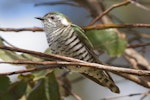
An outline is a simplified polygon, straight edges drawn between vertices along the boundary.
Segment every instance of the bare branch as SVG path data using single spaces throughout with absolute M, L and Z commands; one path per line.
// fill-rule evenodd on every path
M 148 39 L 150 39 L 150 34 L 144 33 L 136 33 L 143 38 Z
M 64 1 L 58 1 L 56 2 L 48 2 L 36 3 L 35 6 L 41 6 L 45 5 L 43 6 L 48 5 L 48 6 L 55 5 L 68 5 L 77 7 L 81 6 L 75 3 L 71 2 L 66 1 L 68 2 Z
M 127 60 L 128 61 L 132 64 L 131 62 L 134 61 L 134 64 L 135 62 L 137 66 L 138 64 L 137 68 L 138 66 L 138 70 L 139 69 L 141 69 L 141 68 L 139 68 L 141 65 L 142 68 L 143 69 L 145 69 L 150 70 L 150 64 L 148 60 L 141 55 L 136 51 L 130 48 L 127 48 L 125 51 L 124 56 Z
M 77 94 L 72 91 L 70 91 L 73 97 L 77 100 L 82 100 L 80 96 L 77 95 Z
M 126 48 L 136 48 L 141 47 L 150 46 L 150 42 L 146 43 L 136 44 L 130 45 Z
M 150 24 L 97 24 L 95 25 L 91 25 L 83 27 L 83 29 L 88 30 L 97 29 L 101 29 L 114 28 L 138 28 L 136 27 L 141 28 L 150 28 Z
M 138 7 L 147 11 L 150 11 L 150 8 L 148 8 L 138 2 L 134 0 L 129 0 L 131 3 Z
M 54 67 L 49 66 L 45 67 L 44 68 L 45 69 L 52 68 L 56 68 L 56 64 L 58 68 L 59 67 L 58 65 L 62 66 L 63 65 L 67 66 L 68 65 L 73 65 L 68 67 L 76 66 L 91 67 L 103 70 L 112 71 L 110 72 L 124 73 L 136 75 L 149 76 L 150 76 L 150 71 L 142 70 L 138 70 L 126 68 L 117 67 L 113 66 L 103 65 L 94 63 L 84 62 L 80 63 L 82 62 L 58 62 L 54 61 L 56 62 L 48 61 L 41 62 L 25 61 L 1 61 L 0 63 L 13 64 L 24 64 L 39 65 L 53 65 Z M 40 66 L 40 70 L 42 70 L 43 70 L 43 68 L 41 69 L 41 68 Z M 39 68 L 38 68 L 34 70 L 39 70 Z M 2 72 L 0 75 L 4 75 Z M 32 71 L 34 71 L 33 69 Z M 13 73 L 12 71 L 11 73 Z
M 9 32 L 17 32 L 26 31 L 39 32 L 44 31 L 42 30 L 44 29 L 35 27 L 33 28 L 15 28 L 17 29 L 13 28 L 0 28 L 0 31 Z
M 140 100 L 144 100 L 144 98 L 148 96 L 149 94 L 150 96 L 150 91 L 146 92 L 145 92 L 143 96 L 142 96 Z
M 76 59 L 74 59 L 69 57 L 59 56 L 61 55 L 49 54 L 43 53 L 34 51 L 22 49 L 21 48 L 17 48 L 5 46 L 0 46 L 0 49 L 13 51 L 18 52 L 20 52 L 29 54 L 40 57 L 50 60 L 61 60 L 66 61 L 79 62 L 84 62 L 84 61 Z
M 150 95 L 150 91 L 142 93 L 136 93 L 125 95 L 112 97 L 100 99 L 103 100 L 113 100 L 116 99 L 114 100 L 125 97 L 130 97 L 142 95 Z
M 114 73 L 125 78 L 134 82 L 147 88 L 150 88 L 150 82 L 146 80 L 144 80 L 141 78 L 137 76 L 128 74 L 116 73 Z
M 112 6 L 99 15 L 93 20 L 91 22 L 89 25 L 93 25 L 94 24 L 105 15 L 115 8 L 127 5 L 131 2 L 127 0 L 126 0 L 122 2 L 117 4 L 112 5 Z

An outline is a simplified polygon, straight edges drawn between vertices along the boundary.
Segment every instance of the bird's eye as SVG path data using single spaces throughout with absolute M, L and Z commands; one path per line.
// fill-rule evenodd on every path
M 54 16 L 51 16 L 50 19 L 54 20 Z

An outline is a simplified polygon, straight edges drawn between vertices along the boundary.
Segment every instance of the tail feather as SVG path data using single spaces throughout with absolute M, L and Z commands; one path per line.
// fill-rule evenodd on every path
M 115 85 L 114 81 L 112 79 L 111 80 L 109 76 L 105 75 L 105 72 L 104 71 L 95 69 L 95 71 L 92 67 L 92 69 L 90 68 L 89 70 L 83 73 L 82 74 L 88 78 L 103 86 L 109 88 L 112 92 L 116 93 L 120 93 L 120 92 L 119 88 Z
M 75 66 L 69 67 L 67 66 L 66 68 L 69 70 L 76 72 L 78 72 L 82 74 L 86 77 L 103 86 L 109 88 L 112 92 L 116 93 L 120 93 L 120 91 L 118 87 L 117 87 L 112 79 L 108 73 L 102 70 L 101 70 L 94 68 L 80 67 Z

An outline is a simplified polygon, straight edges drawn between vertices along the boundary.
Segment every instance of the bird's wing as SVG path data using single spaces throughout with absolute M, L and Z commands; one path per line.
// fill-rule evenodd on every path
M 89 52 L 95 59 L 97 63 L 101 63 L 94 51 L 94 48 L 92 44 L 86 35 L 84 34 L 85 32 L 82 28 L 78 26 L 73 24 L 72 26 L 76 32 L 77 35 L 80 40 L 85 46 L 86 48 Z
M 80 40 L 82 41 L 89 52 L 91 54 L 92 54 L 96 61 L 96 63 L 98 63 L 102 64 L 98 58 L 94 51 L 94 48 L 92 44 L 86 35 L 84 34 L 85 32 L 82 28 L 74 24 L 72 24 L 72 26 L 78 35 L 77 35 Z M 105 74 L 107 76 L 114 82 L 110 75 L 107 73 L 109 72 L 103 71 Z M 92 78 L 92 80 L 93 80 L 93 79 Z
M 92 44 L 88 38 L 84 33 L 85 33 L 84 30 L 82 30 L 79 26 L 75 25 L 72 25 L 72 26 L 74 29 L 76 35 L 85 46 L 88 51 L 94 58 L 96 63 L 101 63 L 98 58 L 94 51 L 94 48 Z M 114 92 L 117 93 L 121 92 L 119 90 L 119 89 L 115 84 L 113 80 L 110 75 L 109 75 L 107 71 L 99 70 L 99 72 L 105 76 L 110 82 L 108 83 L 112 82 L 110 83 L 114 85 L 112 86 L 114 87 L 110 86 L 109 87 L 109 89 Z M 100 79 L 93 76 L 91 76 L 85 73 L 82 73 L 83 75 L 97 83 L 103 86 L 105 86 L 108 87 L 108 86 L 106 86 L 106 84 L 107 83 L 101 82 L 98 80 Z

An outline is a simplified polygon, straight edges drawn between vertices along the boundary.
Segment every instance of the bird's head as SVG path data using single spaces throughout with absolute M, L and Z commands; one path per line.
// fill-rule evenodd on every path
M 51 13 L 47 13 L 45 16 L 41 17 L 36 17 L 36 19 L 38 19 L 42 21 L 45 28 L 57 28 L 70 25 L 71 23 L 71 21 L 64 15 L 60 13 L 56 12 L 49 12 Z

